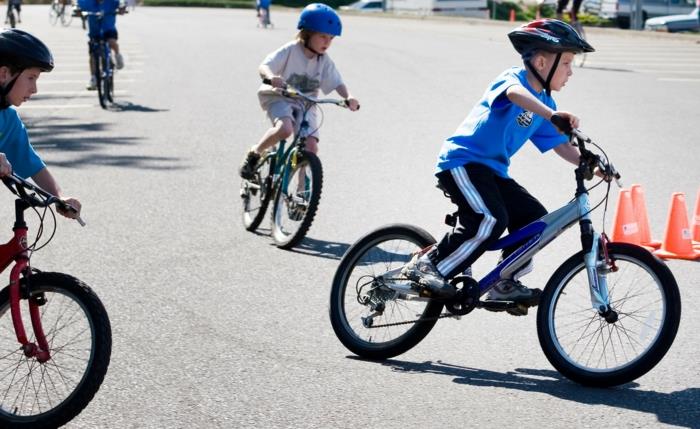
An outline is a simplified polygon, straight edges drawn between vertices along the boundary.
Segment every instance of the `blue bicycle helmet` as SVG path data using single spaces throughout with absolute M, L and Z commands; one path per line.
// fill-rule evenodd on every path
M 340 36 L 342 32 L 342 23 L 337 13 L 328 5 L 321 3 L 313 3 L 306 6 L 302 11 L 299 18 L 297 29 L 302 30 L 308 30 L 332 35 L 333 36 Z

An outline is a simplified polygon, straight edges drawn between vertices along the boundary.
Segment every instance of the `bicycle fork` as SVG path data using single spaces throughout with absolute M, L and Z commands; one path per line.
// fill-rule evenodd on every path
M 590 219 L 585 219 L 581 221 L 581 239 L 584 250 L 588 250 L 584 255 L 584 262 L 589 283 L 592 307 L 604 318 L 610 323 L 614 323 L 617 319 L 617 314 L 611 307 L 607 279 L 607 274 L 616 270 L 615 266 L 609 259 L 607 253 L 607 237 L 594 231 Z
M 33 331 L 36 339 L 36 343 L 28 341 L 22 318 L 20 305 L 21 299 L 21 277 L 23 273 L 26 279 L 28 279 L 31 271 L 29 263 L 29 257 L 26 248 L 26 239 L 27 227 L 15 228 L 15 237 L 13 241 L 23 247 L 16 259 L 16 265 L 12 268 L 10 276 L 9 296 L 12 321 L 18 342 L 19 342 L 26 357 L 35 357 L 40 363 L 44 363 L 51 359 L 48 344 L 41 321 L 41 316 L 39 307 L 45 303 L 45 298 L 43 294 L 39 294 L 35 296 L 29 296 L 28 300 L 30 317 Z

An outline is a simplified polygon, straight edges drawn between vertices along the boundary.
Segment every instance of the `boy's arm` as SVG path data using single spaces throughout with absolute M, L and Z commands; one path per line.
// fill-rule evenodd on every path
M 580 153 L 578 149 L 569 142 L 567 142 L 557 146 L 553 149 L 560 157 L 569 162 L 575 165 L 579 164 Z
M 554 111 L 531 94 L 527 89 L 520 85 L 511 85 L 506 91 L 506 96 L 510 101 L 526 110 L 534 113 L 550 121 L 553 114 L 556 114 L 568 120 L 572 128 L 579 128 L 579 118 L 571 113 L 562 111 Z
M 61 190 L 53 176 L 48 169 L 45 167 L 32 176 L 32 180 L 40 187 L 46 191 L 63 200 L 74 208 L 77 212 L 67 212 L 57 208 L 57 211 L 64 216 L 70 218 L 75 218 L 79 217 L 81 209 L 81 204 L 77 199 L 71 198 L 63 198 L 61 195 Z
M 285 80 L 281 77 L 276 75 L 267 64 L 263 64 L 259 66 L 259 74 L 264 81 L 265 79 L 270 80 L 273 87 L 280 88 L 285 88 L 286 84 Z
M 344 84 L 340 84 L 335 90 L 340 96 L 346 100 L 348 107 L 351 111 L 355 111 L 359 109 L 359 101 L 352 96 L 349 92 L 347 88 Z

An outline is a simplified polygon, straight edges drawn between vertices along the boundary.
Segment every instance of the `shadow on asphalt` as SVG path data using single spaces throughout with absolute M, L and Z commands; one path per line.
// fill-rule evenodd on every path
M 131 102 L 116 102 L 110 106 L 109 110 L 119 112 L 125 111 L 146 112 L 166 112 L 170 109 L 158 109 L 131 103 Z
M 349 244 L 343 243 L 320 240 L 306 237 L 301 243 L 291 250 L 293 252 L 327 259 L 340 260 L 350 246 Z
M 107 152 L 110 146 L 121 146 L 138 144 L 144 139 L 140 137 L 119 135 L 100 136 L 99 133 L 108 131 L 113 125 L 106 123 L 82 123 L 70 122 L 72 118 L 54 117 L 41 117 L 43 118 L 25 120 L 32 146 L 41 154 L 52 152 L 74 153 L 75 157 L 71 159 L 59 160 L 51 160 L 51 166 L 57 166 L 75 168 L 90 165 L 101 165 L 141 169 L 160 170 L 168 170 L 183 169 L 187 167 L 180 164 L 181 159 L 172 157 L 124 155 Z M 92 133 L 88 137 L 85 133 Z
M 592 405 L 602 405 L 646 413 L 655 414 L 659 422 L 683 427 L 700 428 L 700 388 L 691 388 L 669 393 L 638 390 L 639 384 L 629 383 L 615 388 L 603 389 L 584 387 L 568 380 L 556 371 L 519 368 L 505 373 L 459 366 L 437 361 L 429 361 L 418 363 L 390 359 L 379 363 L 397 372 L 445 375 L 453 378 L 453 383 L 481 387 L 494 387 L 541 393 L 565 400 Z

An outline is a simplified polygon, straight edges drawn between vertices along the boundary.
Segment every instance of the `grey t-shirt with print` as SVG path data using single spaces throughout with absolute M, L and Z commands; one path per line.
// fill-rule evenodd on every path
M 331 59 L 328 55 L 317 55 L 309 59 L 304 53 L 303 41 L 291 41 L 267 56 L 260 65 L 267 65 L 275 75 L 280 76 L 289 84 L 310 95 L 318 96 L 319 90 L 326 94 L 330 93 L 343 83 L 342 78 Z M 273 91 L 270 85 L 262 84 L 257 92 L 261 106 L 265 109 L 271 103 L 284 98 Z

